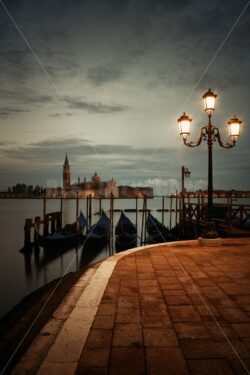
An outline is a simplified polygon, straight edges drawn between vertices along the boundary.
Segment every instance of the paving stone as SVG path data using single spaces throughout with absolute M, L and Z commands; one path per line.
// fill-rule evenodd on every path
M 245 305 L 250 304 L 250 295 L 238 295 L 240 296 L 235 296 L 234 299 L 235 303 L 239 305 Z
M 210 302 L 214 304 L 213 305 L 217 307 L 217 308 L 222 307 L 222 308 L 225 307 L 237 307 L 237 306 L 233 300 L 229 298 L 224 298 L 220 299 L 216 298 L 217 299 L 210 299 Z
M 151 280 L 155 280 L 155 273 L 151 272 L 152 273 L 148 273 L 138 274 L 138 280 L 146 280 L 144 279 Z
M 139 308 L 137 309 L 119 309 L 116 316 L 116 323 L 134 323 L 139 324 L 141 321 L 141 317 Z
M 249 374 L 250 364 L 250 359 L 243 359 L 245 360 L 239 359 L 234 359 L 229 361 L 231 366 L 234 371 L 235 374 L 240 375 L 244 375 Z
M 161 285 L 161 289 L 165 291 L 166 290 L 183 290 L 183 287 L 181 283 L 177 283 L 173 284 L 163 283 L 165 284 Z
M 188 366 L 192 375 L 212 375 L 210 374 L 217 375 L 229 375 L 234 374 L 230 365 L 228 361 L 224 359 L 212 359 L 210 360 L 192 360 L 188 361 Z
M 155 328 L 145 328 L 143 329 L 144 341 L 144 345 L 150 347 L 150 346 L 155 347 L 167 347 L 178 346 L 178 342 L 174 329 L 164 328 L 159 328 L 153 327 Z
M 206 320 L 211 320 L 213 321 L 214 319 L 219 320 L 224 320 L 224 319 L 220 313 L 214 306 L 209 303 L 206 303 L 206 305 L 196 305 L 198 312 L 202 318 L 203 320 L 208 321 Z
M 232 324 L 233 329 L 238 333 L 240 337 L 245 338 L 250 338 L 250 323 L 242 323 L 238 324 Z
M 183 306 L 169 306 L 169 311 L 172 318 L 173 322 L 180 322 L 193 321 L 197 321 L 201 320 L 200 316 L 199 315 L 193 306 L 185 305 Z
M 79 367 L 76 372 L 75 375 L 108 375 L 108 370 L 107 368 L 95 367 Z M 65 374 L 61 372 L 61 373 L 57 374 L 60 375 Z
M 155 280 L 139 279 L 141 280 L 138 280 L 138 283 L 140 287 L 147 286 L 158 286 L 158 282 L 155 278 Z
M 160 285 L 171 284 L 176 284 L 180 283 L 179 279 L 176 277 L 159 276 L 158 276 L 157 278 L 160 284 Z
M 102 315 L 109 316 L 107 315 L 114 316 L 116 312 L 116 304 L 112 303 L 101 303 L 99 306 L 97 313 L 97 315 Z
M 142 314 L 142 323 L 144 327 L 172 327 L 172 324 L 170 320 L 169 315 L 162 316 L 152 315 Z
M 139 297 L 131 296 L 121 296 L 119 297 L 118 298 L 118 309 L 123 308 L 128 308 L 135 309 L 139 308 Z
M 135 278 L 134 280 L 128 279 L 124 279 L 120 281 L 120 286 L 123 287 L 138 287 L 138 282 Z M 119 287 L 119 284 L 118 285 Z
M 194 277 L 195 282 L 201 287 L 210 286 L 215 286 L 215 285 L 214 281 L 208 278 L 198 278 Z
M 160 315 L 167 316 L 168 314 L 167 309 L 165 303 L 153 302 L 145 302 L 141 304 L 142 313 L 147 315 L 151 315 L 162 316 Z
M 187 296 L 186 292 L 182 288 L 180 289 L 166 289 L 162 290 L 162 294 L 167 297 L 168 296 L 176 296 L 178 295 L 183 296 Z
M 188 371 L 185 360 L 182 353 L 180 349 L 176 347 L 174 348 L 153 348 L 151 347 L 146 349 L 146 355 L 148 370 L 149 375 L 164 375 L 168 374 L 183 375 L 187 375 Z
M 134 347 L 141 347 L 143 346 L 143 342 L 142 331 L 141 326 L 138 324 L 116 324 L 115 327 L 113 337 L 113 346 Z
M 141 301 L 142 303 L 145 302 L 152 302 L 165 303 L 164 298 L 163 296 L 159 294 L 160 295 L 156 294 L 157 295 L 153 294 L 142 294 L 144 293 L 140 294 Z
M 184 323 L 176 323 L 175 322 L 174 327 L 177 333 L 178 338 L 182 339 L 186 338 L 195 339 L 200 339 L 211 338 L 211 335 L 208 330 L 205 324 L 200 322 L 186 322 Z
M 82 367 L 107 367 L 109 362 L 110 348 L 89 348 L 87 347 L 82 351 L 81 356 L 79 362 L 79 366 Z
M 221 290 L 223 289 L 219 289 L 221 288 L 215 286 L 211 287 L 207 286 L 209 287 L 202 287 L 202 294 L 204 294 L 209 298 L 225 298 L 227 297 L 226 293 Z
M 111 346 L 112 334 L 112 330 L 92 328 L 89 333 L 86 344 L 87 347 L 96 348 L 108 348 Z
M 115 282 L 109 282 L 107 286 L 105 291 L 108 293 L 118 293 L 119 289 L 120 288 L 119 283 Z
M 139 288 L 139 292 L 145 294 L 156 294 L 161 295 L 161 291 L 159 287 L 157 286 L 140 286 Z
M 119 296 L 138 296 L 139 291 L 137 287 L 133 286 L 121 286 L 119 292 Z
M 145 373 L 145 366 L 144 351 L 142 348 L 122 347 L 113 347 L 111 352 L 110 369 L 110 374 L 115 375 L 141 375 Z
M 70 375 L 74 374 L 76 367 L 76 363 L 53 363 L 46 361 L 45 361 L 43 365 L 36 373 L 38 375 L 48 375 L 46 374 L 55 375 L 59 375 L 63 374 L 66 375 Z M 22 371 L 18 374 L 16 373 L 15 375 L 29 374 L 31 372 L 27 371 L 23 372 Z
M 227 283 L 223 284 L 220 284 L 220 287 L 229 295 L 233 295 L 231 296 L 237 295 L 241 295 L 243 294 L 250 295 L 250 290 L 249 285 L 247 286 L 242 285 L 238 285 L 235 283 Z
M 180 305 L 190 305 L 192 304 L 189 298 L 185 295 L 184 296 L 182 295 L 177 296 L 171 295 L 173 296 L 169 296 L 165 297 L 166 303 L 171 306 L 171 305 L 175 306 Z
M 236 323 L 250 322 L 250 318 L 241 310 L 238 308 L 229 307 L 227 308 L 219 308 L 219 310 L 221 314 L 225 319 L 227 322 Z
M 106 329 L 112 329 L 114 324 L 115 317 L 114 315 L 108 316 L 100 315 L 96 315 L 96 316 L 93 322 L 92 326 L 93 328 Z
M 102 298 L 102 303 L 115 303 L 116 305 L 117 299 L 117 294 L 115 293 L 111 293 L 108 292 L 104 293 L 104 294 Z
M 243 358 L 250 358 L 248 349 L 241 340 L 230 340 L 230 344 L 224 337 L 224 340 L 218 341 L 205 339 L 201 340 L 201 339 L 194 340 L 186 339 L 180 340 L 180 344 L 184 354 L 187 359 L 205 359 L 226 358 L 229 360 L 237 358 L 238 355 Z
M 227 322 L 223 321 L 217 321 L 219 322 L 211 321 L 206 321 L 205 324 L 214 340 L 225 340 L 225 336 L 226 337 L 231 340 L 231 339 L 235 339 L 239 338 L 239 335 L 238 334 Z

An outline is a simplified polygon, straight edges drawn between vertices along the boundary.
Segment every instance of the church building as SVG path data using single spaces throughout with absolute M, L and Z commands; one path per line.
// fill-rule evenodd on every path
M 71 185 L 71 177 L 70 166 L 67 154 L 66 155 L 63 167 L 63 186 L 64 196 L 69 197 L 73 197 L 77 195 L 82 198 L 86 197 L 90 195 L 95 198 L 108 198 L 112 195 L 114 197 L 118 197 L 118 189 L 116 181 L 112 178 L 111 180 L 107 181 L 102 180 L 100 176 L 95 172 L 90 181 L 87 181 L 85 177 L 82 182 L 79 176 L 77 183 Z
M 71 184 L 70 171 L 70 165 L 69 165 L 67 153 L 66 154 L 66 155 L 63 167 L 63 189 L 66 190 L 70 189 Z

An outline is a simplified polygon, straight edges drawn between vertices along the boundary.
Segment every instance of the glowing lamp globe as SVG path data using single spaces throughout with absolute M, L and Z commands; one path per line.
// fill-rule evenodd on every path
M 229 136 L 230 136 L 232 140 L 236 142 L 240 134 L 240 128 L 242 121 L 241 121 L 234 115 L 235 116 L 228 121 L 229 129 Z
M 205 111 L 209 114 L 210 114 L 214 111 L 215 107 L 215 100 L 217 96 L 216 94 L 215 94 L 209 89 L 203 96 Z
M 188 115 L 185 114 L 185 111 L 182 116 L 178 119 L 179 128 L 179 132 L 180 134 L 183 138 L 185 140 L 190 133 L 190 127 L 192 119 L 190 119 Z

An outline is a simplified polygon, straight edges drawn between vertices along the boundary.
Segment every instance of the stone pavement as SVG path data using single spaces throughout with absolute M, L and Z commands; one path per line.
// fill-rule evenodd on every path
M 190 241 L 145 247 L 137 251 L 130 251 L 110 258 L 102 263 L 96 272 L 88 282 L 74 309 L 64 319 L 63 327 L 56 333 L 47 329 L 47 337 L 52 333 L 54 337 L 47 346 L 40 344 L 40 357 L 31 347 L 14 371 L 15 374 L 33 373 L 102 375 L 107 374 L 117 375 L 170 374 L 250 374 L 250 241 L 246 239 L 227 239 L 218 247 L 199 247 L 197 241 Z M 41 335 L 34 347 L 38 348 L 43 336 Z M 34 359 L 39 368 L 29 365 Z

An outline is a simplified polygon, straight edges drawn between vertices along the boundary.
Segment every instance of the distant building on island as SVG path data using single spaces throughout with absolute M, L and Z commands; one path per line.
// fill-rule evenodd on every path
M 81 198 L 85 197 L 90 196 L 97 198 L 109 198 L 111 195 L 116 198 L 118 197 L 118 190 L 116 181 L 112 178 L 111 180 L 107 181 L 101 180 L 101 177 L 95 172 L 90 181 L 87 181 L 85 177 L 81 182 L 80 177 L 78 177 L 77 183 L 71 184 L 71 175 L 70 166 L 67 154 L 66 155 L 63 167 L 63 189 L 62 194 L 66 197 L 73 197 L 77 195 Z
M 0 192 L 0 198 L 39 198 L 43 196 L 46 191 L 47 198 L 56 198 L 60 197 L 69 198 L 74 198 L 78 195 L 79 198 L 85 198 L 90 196 L 94 198 L 109 198 L 112 196 L 115 198 L 141 198 L 145 197 L 149 198 L 153 198 L 153 188 L 147 187 L 117 186 L 117 182 L 112 177 L 111 180 L 103 181 L 96 171 L 88 182 L 84 176 L 83 181 L 78 176 L 77 182 L 72 184 L 71 181 L 71 170 L 67 153 L 66 154 L 63 166 L 63 187 L 48 187 L 44 188 L 39 186 L 34 187 L 23 184 L 18 184 L 15 186 L 8 188 L 8 191 Z
M 153 198 L 153 188 L 149 187 L 140 187 L 122 186 L 118 186 L 118 193 L 120 198 L 141 198 L 145 197 L 149 198 Z
M 63 189 L 61 193 L 66 197 L 74 197 L 78 194 L 79 197 L 82 198 L 89 196 L 96 198 L 108 198 L 112 196 L 115 198 L 121 197 L 122 198 L 132 198 L 137 197 L 141 198 L 145 196 L 149 198 L 153 198 L 153 188 L 149 187 L 139 187 L 121 186 L 117 186 L 117 182 L 113 179 L 106 181 L 101 179 L 101 177 L 95 172 L 92 177 L 90 181 L 87 181 L 85 177 L 82 182 L 79 176 L 77 182 L 78 183 L 71 184 L 71 175 L 70 166 L 67 154 L 66 155 L 63 167 Z

